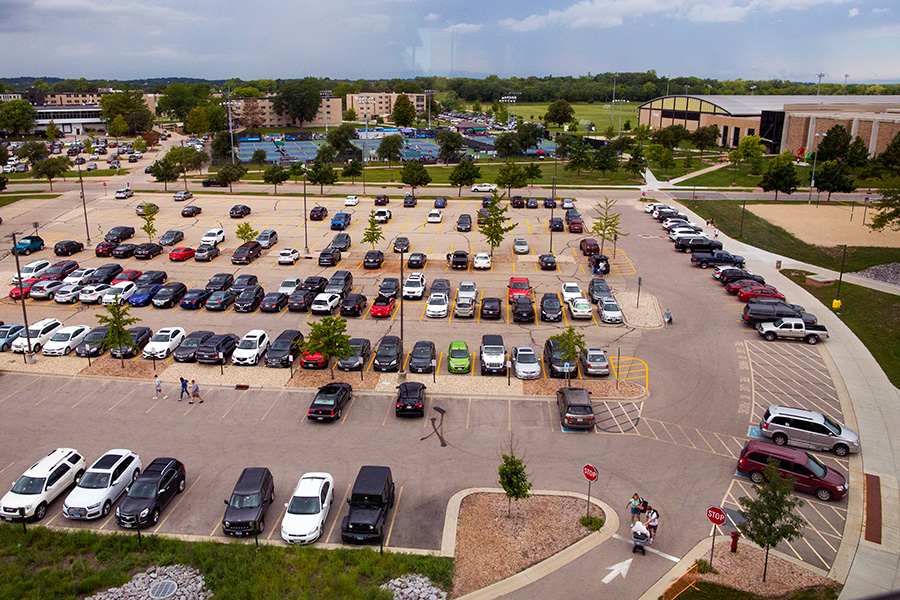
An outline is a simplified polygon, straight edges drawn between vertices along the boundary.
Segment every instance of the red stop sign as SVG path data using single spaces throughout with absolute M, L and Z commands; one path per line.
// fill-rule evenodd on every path
M 585 464 L 583 468 L 583 473 L 585 477 L 588 481 L 593 482 L 597 480 L 598 476 L 598 472 L 595 467 L 590 464 Z
M 722 509 L 716 506 L 712 506 L 707 509 L 706 515 L 710 522 L 716 525 L 723 525 L 726 521 L 726 515 Z

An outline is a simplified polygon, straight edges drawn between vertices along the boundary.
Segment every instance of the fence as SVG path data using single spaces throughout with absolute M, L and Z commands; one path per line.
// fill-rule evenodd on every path
M 662 596 L 662 600 L 673 600 L 688 589 L 692 588 L 697 589 L 695 585 L 697 578 L 698 566 L 695 564 L 683 575 L 674 582 L 668 586 Z

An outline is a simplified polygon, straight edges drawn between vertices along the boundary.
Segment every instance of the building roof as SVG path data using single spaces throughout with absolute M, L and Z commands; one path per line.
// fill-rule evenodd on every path
M 733 116 L 755 116 L 760 115 L 762 111 L 784 111 L 786 105 L 811 105 L 820 104 L 824 106 L 833 106 L 845 104 L 900 104 L 900 96 L 896 95 L 672 95 L 652 99 L 637 108 L 643 108 L 653 102 L 665 98 L 685 97 L 698 99 L 716 105 Z

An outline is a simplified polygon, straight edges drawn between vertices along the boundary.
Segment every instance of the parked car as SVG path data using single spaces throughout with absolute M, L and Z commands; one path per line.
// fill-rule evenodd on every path
M 186 335 L 186 331 L 181 327 L 167 327 L 159 330 L 153 335 L 148 343 L 144 346 L 142 356 L 146 359 L 166 360 L 183 341 Z
M 206 301 L 204 306 L 207 311 L 224 311 L 234 304 L 237 295 L 238 294 L 231 290 L 221 290 L 217 291 L 211 292 Z
M 832 452 L 838 456 L 843 456 L 861 451 L 859 436 L 852 430 L 819 412 L 806 409 L 771 405 L 765 412 L 759 423 L 760 433 L 780 446 L 789 445 L 821 451 Z
M 179 201 L 185 201 L 189 199 L 194 198 L 192 192 L 186 190 L 182 190 L 175 193 L 172 200 Z
M 161 236 L 159 241 L 160 245 L 167 246 L 173 246 L 179 242 L 184 241 L 184 233 L 179 230 L 168 230 Z
M 514 373 L 517 378 L 525 380 L 538 379 L 542 377 L 542 370 L 540 361 L 537 355 L 531 347 L 526 345 L 514 346 L 510 356 Z
M 608 357 L 603 349 L 594 347 L 589 347 L 579 353 L 579 362 L 583 373 L 587 375 L 607 376 L 611 373 Z
M 155 525 L 159 520 L 162 511 L 174 496 L 183 492 L 186 485 L 186 471 L 183 463 L 173 458 L 161 457 L 153 460 L 131 484 L 126 494 L 115 511 L 116 522 L 119 527 L 136 529 Z
M 292 265 L 296 264 L 300 257 L 299 251 L 293 248 L 285 248 L 280 251 L 278 259 L 278 264 L 283 265 Z
M 472 229 L 472 220 L 471 215 L 463 213 L 458 218 L 456 227 L 458 232 L 470 232 Z
M 263 533 L 265 527 L 265 517 L 269 507 L 274 502 L 274 479 L 268 468 L 262 467 L 245 468 L 236 483 L 230 498 L 225 500 L 226 508 L 222 521 L 223 534 L 234 536 L 246 536 Z
M 319 221 L 324 220 L 327 216 L 328 212 L 326 207 L 322 206 L 316 206 L 311 209 L 309 216 L 310 220 L 315 221 Z
M 126 226 L 116 226 L 109 230 L 104 237 L 104 241 L 110 242 L 121 243 L 133 237 L 135 233 L 134 227 Z
M 848 488 L 845 478 L 835 470 L 825 465 L 815 457 L 801 450 L 777 445 L 759 440 L 748 440 L 741 452 L 737 466 L 738 472 L 749 477 L 755 484 L 761 484 L 765 480 L 764 471 L 770 460 L 774 460 L 781 475 L 789 475 L 794 477 L 794 490 L 813 494 L 822 501 L 840 500 L 846 495 Z
M 389 510 L 394 504 L 395 486 L 390 468 L 381 466 L 363 466 L 354 483 L 349 500 L 349 511 L 341 523 L 341 538 L 343 542 L 353 543 L 381 541 Z
M 599 245 L 595 239 L 591 238 L 586 238 L 581 240 L 579 247 L 584 256 L 599 254 L 600 249 Z
M 113 249 L 111 255 L 115 258 L 121 259 L 133 257 L 136 249 L 138 248 L 137 244 L 129 243 L 122 243 L 118 245 Z
M 170 261 L 177 261 L 182 262 L 194 257 L 195 253 L 195 249 L 188 247 L 177 247 L 170 252 L 168 257 Z
M 24 333 L 11 342 L 11 352 L 23 354 L 27 351 L 36 353 L 40 352 L 44 345 L 49 342 L 52 337 L 63 325 L 58 319 L 52 318 L 47 318 L 37 321 L 29 325 L 27 335 Z
M 370 311 L 371 316 L 375 318 L 380 317 L 388 317 L 392 316 L 396 300 L 392 297 L 379 295 L 373 302 Z
M 399 337 L 390 335 L 382 337 L 377 348 L 375 357 L 372 364 L 372 369 L 376 371 L 398 371 L 400 363 L 404 358 L 402 343 Z
M 829 335 L 825 326 L 816 324 L 808 324 L 801 318 L 789 318 L 785 317 L 772 322 L 764 322 L 757 324 L 756 328 L 761 336 L 768 341 L 773 341 L 778 338 L 804 341 L 810 345 L 815 345 L 822 339 L 828 339 Z
M 513 242 L 512 249 L 514 254 L 528 254 L 530 251 L 530 247 L 526 239 L 522 238 L 515 238 Z
M 77 345 L 75 351 L 76 355 L 80 357 L 97 356 L 103 353 L 102 342 L 106 337 L 108 332 L 108 327 L 102 326 L 92 329 L 85 337 L 81 343 Z
M 234 206 L 230 209 L 229 214 L 230 218 L 237 218 L 239 219 L 250 215 L 251 211 L 250 207 L 242 204 L 239 204 Z
M 64 283 L 59 289 L 57 289 L 54 295 L 54 300 L 56 303 L 63 304 L 73 303 L 77 302 L 83 286 L 79 284 L 68 284 Z
M 285 505 L 285 511 L 281 527 L 281 536 L 284 541 L 290 544 L 306 544 L 314 542 L 322 536 L 334 497 L 334 481 L 331 475 L 327 473 L 305 473 L 300 479 L 293 491 L 290 502 Z
M 268 335 L 264 330 L 251 330 L 241 339 L 233 353 L 231 359 L 233 365 L 248 365 L 252 366 L 258 364 L 268 350 L 270 343 Z
M 127 330 L 131 339 L 131 344 L 116 346 L 110 349 L 110 356 L 114 358 L 132 358 L 140 354 L 151 338 L 153 333 L 151 329 L 147 327 L 132 327 Z
M 223 229 L 211 229 L 202 236 L 200 241 L 201 245 L 213 245 L 215 246 L 225 241 L 225 234 Z
M 53 300 L 56 292 L 60 288 L 65 285 L 62 281 L 50 280 L 41 280 L 37 282 L 30 288 L 29 295 L 33 300 Z
M 84 250 L 84 244 L 80 242 L 72 240 L 62 240 L 64 241 L 57 242 L 54 247 L 54 254 L 58 256 L 70 256 Z
M 473 268 L 482 270 L 487 269 L 491 269 L 492 263 L 491 256 L 487 253 L 476 253 L 473 259 L 472 264 Z
M 556 339 L 548 339 L 545 343 L 543 353 L 543 363 L 549 377 L 563 378 L 568 372 L 571 376 L 576 374 L 577 370 L 577 365 L 575 361 L 568 361 L 564 360 L 561 347 Z
M 197 359 L 196 354 L 200 346 L 215 334 L 210 331 L 194 331 L 184 337 L 182 341 L 178 346 L 173 353 L 173 357 L 176 362 L 193 362 Z
M 250 264 L 261 255 L 262 247 L 260 243 L 256 241 L 250 241 L 244 243 L 234 250 L 231 259 L 232 264 Z
M 426 280 L 425 275 L 419 272 L 415 272 L 410 274 L 404 283 L 402 291 L 403 298 L 414 299 L 422 299 L 426 288 Z
M 404 416 L 414 416 L 423 417 L 425 412 L 426 394 L 426 386 L 420 382 L 404 382 L 397 386 L 398 392 L 395 407 L 395 416 L 399 417 Z
M 557 391 L 557 404 L 560 417 L 561 426 L 570 429 L 594 429 L 595 419 L 590 398 L 590 394 L 585 388 L 565 387 Z
M 269 249 L 273 247 L 277 244 L 278 240 L 278 236 L 277 232 L 271 229 L 266 229 L 259 233 L 256 239 L 256 241 L 260 243 L 263 249 Z
M 494 192 L 498 189 L 497 185 L 490 183 L 480 183 L 472 186 L 472 192 L 477 193 L 489 192 Z
M 226 334 L 219 334 L 210 336 L 200 344 L 196 351 L 196 362 L 203 364 L 227 364 L 237 346 L 239 339 L 233 332 Z
M 308 410 L 307 417 L 310 420 L 329 420 L 334 421 L 341 418 L 343 409 L 350 401 L 352 397 L 352 389 L 351 385 L 346 383 L 334 382 L 320 387 Z
M 9 521 L 25 519 L 42 520 L 45 516 L 50 503 L 73 484 L 80 480 L 85 471 L 86 462 L 82 455 L 72 448 L 57 448 L 39 460 L 26 470 L 16 481 L 9 492 L 0 499 L 0 518 Z
M 188 290 L 179 302 L 179 307 L 183 309 L 193 309 L 197 310 L 204 307 L 205 304 L 211 294 L 208 290 L 201 288 L 197 289 L 192 289 Z
M 202 207 L 195 205 L 190 205 L 184 207 L 181 211 L 181 216 L 185 218 L 192 218 L 196 217 L 202 213 Z
M 51 268 L 52 264 L 49 260 L 37 260 L 20 267 L 19 272 L 21 275 L 21 280 L 19 275 L 13 275 L 12 280 L 13 284 L 18 284 L 22 281 L 30 279 L 44 279 L 44 274 Z
M 187 288 L 183 283 L 177 282 L 169 282 L 162 286 L 158 292 L 152 298 L 152 305 L 156 308 L 173 308 L 184 296 L 187 292 Z
M 465 341 L 454 341 L 450 343 L 448 351 L 448 372 L 453 373 L 463 374 L 471 372 L 472 367 L 472 356 Z
M 234 303 L 234 308 L 236 312 L 245 312 L 252 313 L 259 307 L 265 295 L 264 287 L 260 286 L 252 286 L 244 289 L 236 296 Z
M 298 344 L 303 342 L 304 338 L 301 332 L 297 330 L 288 329 L 283 331 L 272 343 L 265 357 L 265 366 L 278 368 L 283 367 L 291 367 L 298 356 L 300 352 Z
M 235 282 L 234 276 L 229 273 L 218 273 L 211 277 L 205 287 L 209 291 L 213 292 L 226 290 L 230 289 Z
M 67 355 L 81 343 L 90 331 L 90 327 L 83 325 L 59 327 L 42 349 L 42 354 L 46 356 L 63 356 Z
M 555 256 L 552 254 L 543 254 L 539 256 L 538 264 L 539 264 L 541 270 L 550 270 L 555 271 L 557 268 L 557 262 Z
M 485 319 L 500 319 L 502 315 L 501 314 L 502 309 L 500 299 L 495 297 L 486 297 L 481 300 L 480 314 L 480 318 Z
M 534 323 L 535 321 L 535 311 L 531 300 L 522 296 L 518 296 L 514 298 L 514 303 L 512 308 L 513 322 Z
M 392 248 L 394 253 L 409 252 L 411 245 L 409 239 L 403 236 L 399 236 L 395 240 Z
M 105 517 L 112 511 L 112 507 L 127 490 L 140 473 L 142 464 L 139 456 L 130 450 L 116 449 L 107 452 L 91 465 L 78 481 L 76 487 L 65 499 L 62 512 L 64 517 L 75 520 L 84 520 Z
M 605 323 L 618 324 L 623 323 L 623 314 L 619 306 L 615 300 L 610 298 L 602 298 L 598 304 L 599 306 L 601 321 Z
M 563 320 L 563 312 L 561 303 L 557 294 L 549 293 L 545 293 L 542 297 L 540 307 L 540 317 L 541 321 L 550 322 L 557 322 Z
M 409 358 L 408 365 L 409 372 L 414 373 L 431 373 L 434 369 L 433 363 L 436 362 L 437 356 L 434 343 L 430 341 L 418 341 L 415 344 Z

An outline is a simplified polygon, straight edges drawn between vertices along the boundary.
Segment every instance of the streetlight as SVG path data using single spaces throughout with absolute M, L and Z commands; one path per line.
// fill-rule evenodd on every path
M 367 155 L 367 146 L 369 118 L 369 110 L 368 106 L 374 104 L 375 102 L 374 98 L 367 96 L 362 96 L 358 98 L 359 105 L 367 105 L 365 110 L 366 124 L 365 134 L 363 138 L 363 149 L 362 164 L 363 168 L 362 172 L 363 194 L 364 196 L 366 192 L 365 167 L 368 158 Z
M 84 191 L 84 189 L 81 166 L 80 164 L 78 165 L 79 181 L 81 190 L 80 193 L 83 207 L 85 222 L 87 242 L 89 243 L 91 242 L 90 237 L 88 221 Z
M 615 105 L 616 87 L 618 74 L 617 71 L 614 75 L 614 86 L 613 91 L 612 102 L 611 123 L 615 122 L 614 121 Z
M 514 121 L 515 105 L 517 98 L 515 94 L 511 93 L 501 97 L 500 102 L 507 103 L 507 121 L 504 125 L 508 124 L 511 117 L 512 117 Z M 510 103 L 512 106 L 512 113 L 510 113 Z
M 751 85 L 750 87 L 751 91 L 751 95 L 754 95 L 755 91 L 756 88 L 757 90 L 757 86 L 755 85 Z
M 688 107 L 689 99 L 686 99 L 685 108 L 685 127 L 687 127 L 688 115 Z M 685 95 L 688 96 L 689 94 L 690 85 L 689 84 L 685 84 Z
M 328 132 L 328 113 L 329 105 L 328 101 L 331 97 L 332 93 L 332 90 L 320 90 L 320 94 L 325 104 L 324 110 L 325 122 L 325 131 L 326 137 Z
M 817 92 L 816 94 L 818 97 L 822 78 L 827 75 L 826 74 L 825 72 L 820 72 L 816 74 L 816 75 L 818 79 L 817 88 Z
M 308 240 L 308 221 L 307 202 L 306 181 L 307 173 L 304 167 L 303 176 L 303 191 L 304 213 L 304 240 L 305 254 L 308 255 L 309 253 Z
M 431 130 L 430 106 L 430 98 L 435 94 L 435 90 L 431 89 L 425 89 L 424 92 L 426 96 L 426 101 L 428 117 L 428 129 Z
M 230 88 L 227 92 L 227 99 L 226 103 L 228 107 L 229 132 L 230 136 L 231 156 L 231 163 L 234 164 L 235 162 L 234 135 L 233 129 L 232 106 L 232 102 L 230 99 Z
M 819 144 L 819 137 L 826 137 L 828 133 L 820 133 L 816 132 L 815 135 L 815 140 L 814 163 L 813 168 L 811 176 L 811 181 L 809 190 L 808 203 L 809 204 L 811 203 L 811 199 L 812 189 L 815 185 L 815 175 L 817 160 L 817 155 Z
M 20 269 L 19 255 L 15 250 L 17 244 L 16 235 L 21 232 L 13 232 L 12 236 L 13 252 L 15 259 L 18 282 L 18 286 L 20 291 L 20 296 L 22 307 L 24 325 L 25 325 L 24 331 L 27 344 L 26 349 L 23 353 L 23 360 L 27 365 L 27 356 L 32 350 L 32 346 L 30 338 L 29 327 L 26 309 L 25 298 L 25 294 L 23 288 L 23 282 Z
M 846 93 L 846 89 L 847 83 L 849 76 L 849 74 L 845 74 L 844 77 L 844 84 L 842 90 L 842 94 L 844 94 Z
M 186 170 L 185 153 L 184 140 L 181 140 L 182 158 L 183 176 L 185 191 L 187 191 Z
M 670 77 L 668 74 L 665 76 L 666 80 L 666 96 L 670 95 L 669 94 L 669 89 Z
M 623 112 L 622 108 L 620 108 L 619 111 L 619 119 L 617 135 L 621 135 L 622 111 Z M 625 99 L 621 99 L 613 101 L 620 104 L 624 103 L 628 101 Z

